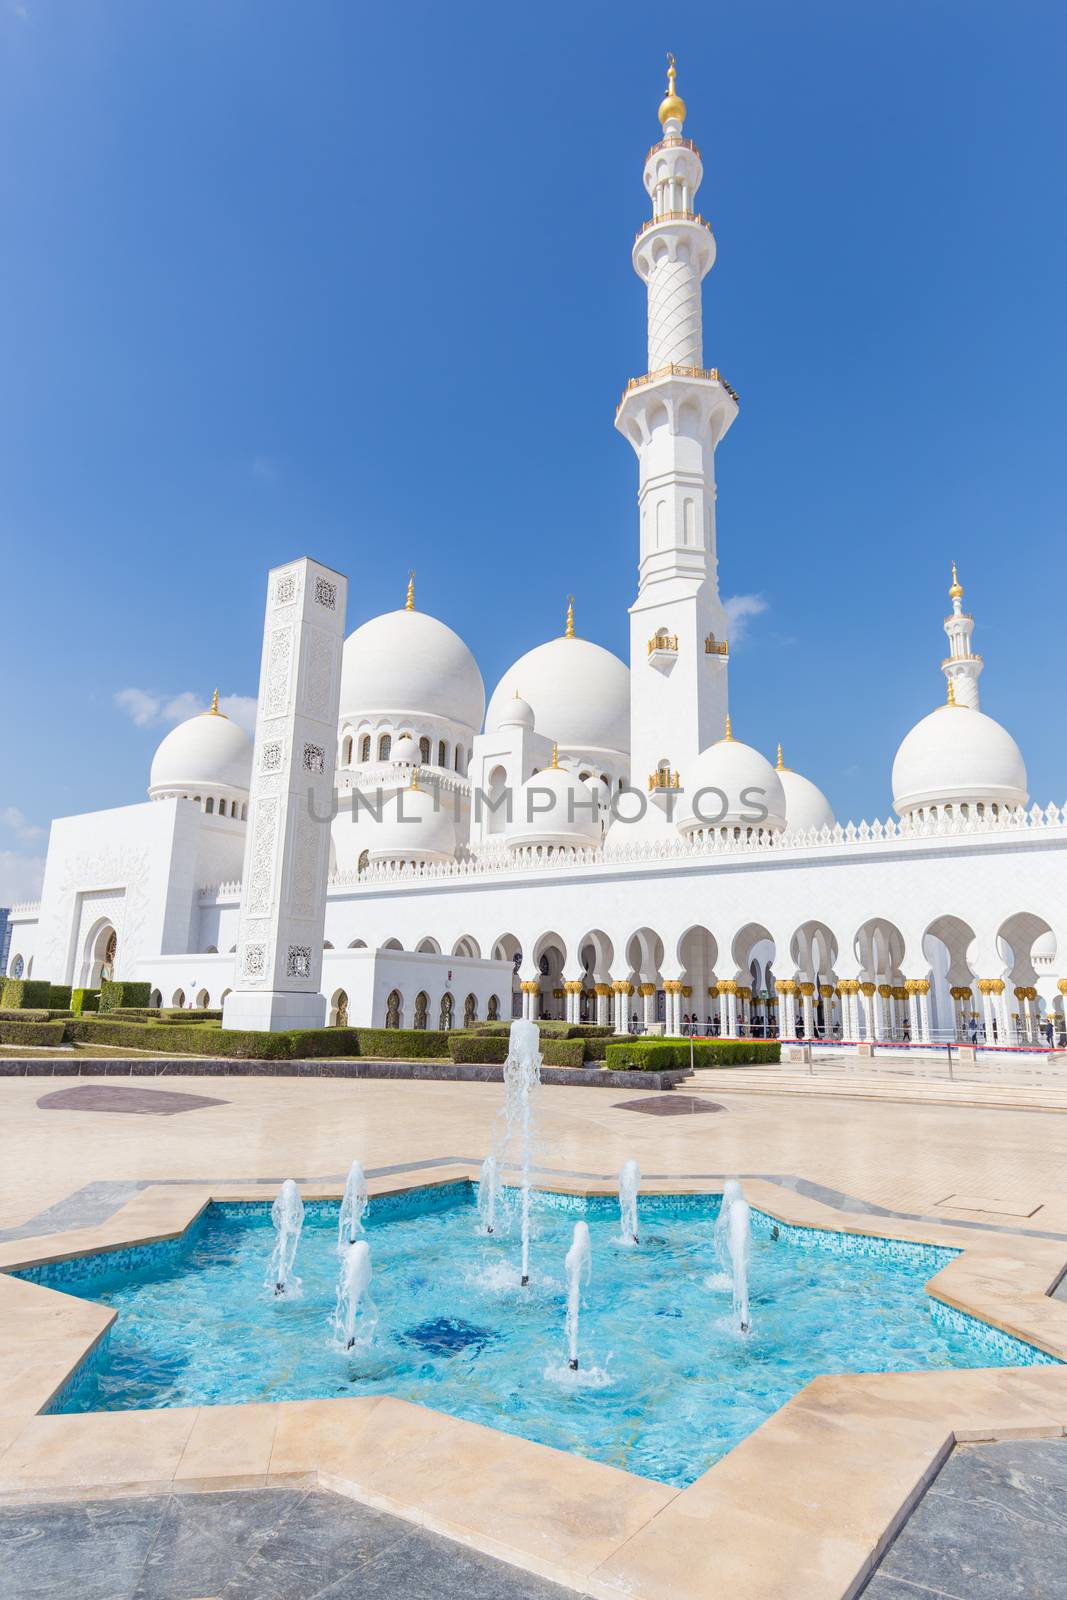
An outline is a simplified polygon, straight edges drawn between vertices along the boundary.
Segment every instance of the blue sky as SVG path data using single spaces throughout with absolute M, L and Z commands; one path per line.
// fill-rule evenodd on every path
M 418 568 L 418 603 L 451 623 L 475 649 L 489 690 L 513 658 L 561 629 L 566 593 L 576 593 L 579 631 L 624 655 L 636 565 L 636 460 L 611 423 L 624 381 L 644 368 L 644 292 L 628 261 L 633 233 L 648 213 L 640 176 L 671 48 L 707 174 L 698 200 L 716 233 L 720 257 L 705 285 L 705 356 L 741 391 L 742 415 L 718 454 L 722 591 L 753 599 L 730 663 L 734 733 L 786 758 L 826 788 L 840 818 L 888 814 L 891 756 L 909 726 L 938 702 L 949 560 L 957 558 L 986 662 L 982 706 L 1016 734 L 1039 801 L 1067 799 L 1062 711 L 1065 491 L 1064 285 L 1067 280 L 1067 157 L 1062 88 L 1067 16 L 1060 4 L 980 0 L 707 3 L 362 4 L 355 0 L 181 0 L 0 0 L 0 599 L 5 679 L 0 805 L 0 902 L 31 892 L 49 818 L 141 798 L 153 749 L 172 719 L 208 699 L 255 695 L 265 569 L 306 552 L 350 574 L 350 626 L 402 602 L 408 567 Z

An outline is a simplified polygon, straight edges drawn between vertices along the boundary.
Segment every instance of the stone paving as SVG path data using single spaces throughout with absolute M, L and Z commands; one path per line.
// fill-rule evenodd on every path
M 316 1490 L 261 1489 L 244 1491 L 61 1502 L 0 1507 L 0 1600 L 255 1600 L 511 1600 L 564 1600 L 574 1593 L 394 1517 L 338 1495 Z
M 1067 1443 L 1062 1440 L 1005 1441 L 958 1447 L 941 1470 L 863 1591 L 863 1600 L 1063 1600 L 1067 1590 Z

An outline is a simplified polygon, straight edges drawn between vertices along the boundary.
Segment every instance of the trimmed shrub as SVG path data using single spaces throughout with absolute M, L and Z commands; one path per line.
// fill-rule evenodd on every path
M 378 1029 L 361 1028 L 354 1030 L 358 1038 L 358 1047 L 353 1053 L 361 1056 L 394 1059 L 424 1059 L 429 1058 L 448 1059 L 450 1034 L 446 1031 L 384 1028 Z M 324 1030 L 335 1035 L 342 1030 L 334 1029 Z
M 40 980 L 5 978 L 0 993 L 0 1004 L 6 1009 L 17 1010 L 38 1009 L 47 1010 L 49 1006 L 49 997 L 52 985 L 46 980 Z
M 71 1010 L 72 990 L 70 986 L 58 985 L 49 985 L 49 1008 L 55 1010 Z
M 688 1069 L 690 1065 L 690 1040 L 682 1038 L 647 1039 L 638 1037 L 627 1043 L 612 1043 L 608 1045 L 605 1058 L 607 1067 L 613 1070 L 636 1070 L 655 1071 Z M 739 1040 L 697 1040 L 692 1043 L 693 1065 L 697 1068 L 775 1062 L 780 1061 L 780 1047 L 777 1041 Z
M 71 992 L 70 1006 L 75 1015 L 99 1011 L 100 991 L 88 988 L 74 988 Z
M 543 1063 L 547 1066 L 569 1068 L 581 1068 L 584 1064 L 587 1041 L 581 1038 L 567 1039 L 549 1039 L 542 1040 L 542 1049 Z
M 14 1022 L 0 1022 L 0 1043 L 17 1046 L 58 1046 L 63 1044 L 66 1025 L 62 1020 L 41 1022 L 20 1021 Z
M 583 1040 L 586 1062 L 604 1062 L 606 1058 L 606 1053 L 611 1044 L 620 1042 L 620 1037 L 609 1032 L 608 1037 L 587 1037 Z
M 193 1023 L 203 1021 L 222 1021 L 222 1010 L 198 1009 L 192 1010 L 176 1008 L 164 1008 L 150 1014 L 161 1021 L 170 1022 Z
M 151 986 L 149 982 L 105 981 L 101 984 L 99 1010 L 102 1014 L 124 1008 L 142 1008 L 146 1009 L 150 1008 Z
M 508 1052 L 508 1041 L 505 1037 L 481 1035 L 473 1033 L 455 1032 L 448 1037 L 449 1055 L 454 1063 L 501 1064 L 506 1060 Z
M 51 1020 L 51 1012 L 43 1009 L 8 1010 L 0 1009 L 0 1021 L 21 1022 L 45 1022 Z
M 572 1024 L 556 1021 L 542 1021 L 537 1024 L 542 1037 L 560 1039 L 612 1037 L 614 1031 L 612 1027 L 588 1024 Z M 474 1025 L 474 1031 L 479 1034 L 495 1036 L 509 1036 L 511 1023 L 506 1021 L 490 1023 L 482 1022 Z

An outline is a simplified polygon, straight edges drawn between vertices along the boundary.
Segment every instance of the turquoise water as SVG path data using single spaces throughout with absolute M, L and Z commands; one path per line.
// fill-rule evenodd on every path
M 372 1337 L 346 1352 L 334 1336 L 337 1204 L 309 1203 L 295 1265 L 300 1291 L 279 1300 L 266 1280 L 273 1238 L 267 1205 L 213 1206 L 180 1243 L 39 1269 L 27 1276 L 114 1307 L 119 1317 L 108 1343 L 54 1407 L 67 1412 L 388 1393 L 679 1486 L 690 1483 L 819 1373 L 1013 1365 L 1049 1358 L 968 1318 L 939 1309 L 922 1288 L 953 1252 L 782 1227 L 774 1240 L 771 1220 L 755 1212 L 750 1274 L 752 1330 L 739 1334 L 712 1241 L 718 1197 L 658 1197 L 640 1202 L 641 1245 L 622 1248 L 615 1202 L 537 1194 L 533 1200 L 532 1285 L 519 1288 L 514 1207 L 492 1238 L 479 1233 L 473 1186 L 459 1184 L 372 1204 L 366 1218 L 377 1323 Z M 593 1253 L 592 1278 L 583 1295 L 578 1375 L 566 1369 L 564 1257 L 576 1218 L 589 1222 Z

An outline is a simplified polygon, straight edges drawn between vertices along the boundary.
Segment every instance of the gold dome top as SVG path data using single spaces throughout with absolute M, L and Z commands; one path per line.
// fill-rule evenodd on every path
M 948 592 L 951 600 L 962 599 L 964 592 L 963 588 L 958 579 L 956 562 L 952 562 L 952 584 Z
M 669 119 L 677 119 L 679 123 L 683 123 L 686 113 L 685 101 L 676 92 L 676 67 L 673 53 L 668 52 L 667 93 L 660 105 L 658 115 L 661 125 L 665 127 Z

